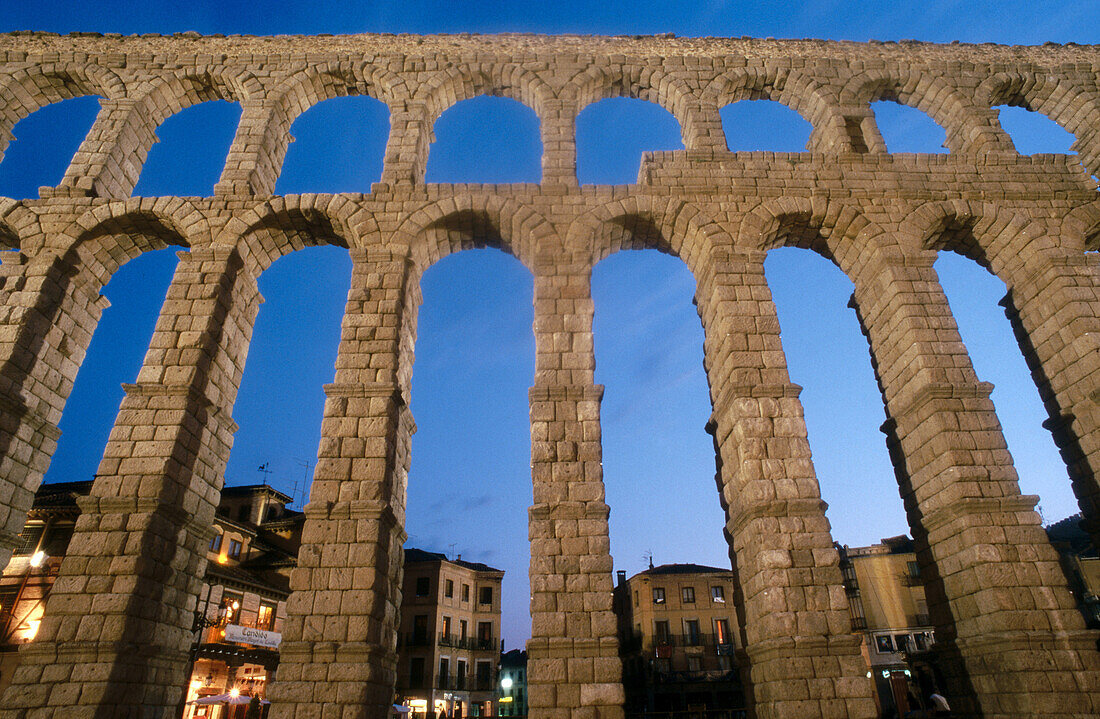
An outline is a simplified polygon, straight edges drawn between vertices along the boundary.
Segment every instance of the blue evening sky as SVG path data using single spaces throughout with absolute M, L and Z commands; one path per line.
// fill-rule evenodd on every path
M 480 250 L 448 257 L 425 273 L 411 401 L 419 430 L 414 438 L 408 513 L 409 544 L 505 568 L 504 639 L 513 648 L 529 637 L 526 511 L 531 502 L 527 392 L 533 378 L 532 279 L 521 263 L 497 250 Z M 523 32 L 903 40 L 1017 43 L 1100 42 L 1100 2 L 721 2 L 427 2 L 136 3 L 101 0 L 95 3 L 44 2 L 11 4 L 0 17 L 0 30 L 294 34 L 377 32 Z M 679 261 L 655 252 L 622 252 L 599 263 L 593 274 L 598 382 L 606 386 L 603 414 L 605 476 L 615 567 L 633 574 L 652 561 L 727 565 L 710 438 L 703 432 L 710 410 L 702 362 L 702 330 L 692 304 L 693 279 Z M 884 418 L 864 339 L 847 302 L 853 286 L 836 267 L 808 251 L 785 249 L 771 252 L 765 267 L 778 309 L 792 380 L 804 386 L 803 399 L 817 471 L 836 540 L 858 546 L 908 531 L 879 426 Z M 315 247 L 280 259 L 261 278 L 262 304 L 234 417 L 240 425 L 226 479 L 231 485 L 267 481 L 303 501 L 316 455 L 325 383 L 331 381 L 350 267 L 345 250 Z M 1044 413 L 1002 310 L 1003 284 L 967 260 L 947 254 L 935 264 L 981 378 L 996 384 L 994 398 L 1026 493 L 1040 494 L 1047 522 L 1077 512 L 1064 469 L 1048 433 L 1041 429 Z M 104 292 L 110 299 L 61 424 L 64 434 L 46 481 L 88 479 L 95 471 L 122 395 L 119 384 L 134 380 L 176 261 L 174 249 L 145 255 L 121 268 Z M 387 108 L 370 98 L 341 98 L 317 105 L 298 119 L 277 192 L 366 192 L 379 175 L 388 126 Z M 453 108 L 439 119 L 426 178 L 431 182 L 538 182 L 540 147 L 535 114 L 511 99 L 478 97 Z M 209 102 L 185 110 L 163 123 L 135 194 L 209 195 L 220 171 L 241 110 L 234 102 Z M 588 107 L 577 120 L 578 174 L 583 183 L 633 183 L 642 150 L 680 149 L 678 123 L 659 106 L 618 98 Z M 45 108 L 20 123 L 0 169 L 0 196 L 34 197 L 39 186 L 56 184 L 99 108 L 96 98 L 77 98 Z M 803 150 L 810 127 L 790 110 L 769 102 L 743 102 L 722 111 L 731 150 Z M 939 152 L 944 132 L 919 112 L 888 102 L 874 106 L 890 152 Z M 1008 107 L 1001 119 L 1023 153 L 1067 152 L 1071 138 L 1043 117 Z

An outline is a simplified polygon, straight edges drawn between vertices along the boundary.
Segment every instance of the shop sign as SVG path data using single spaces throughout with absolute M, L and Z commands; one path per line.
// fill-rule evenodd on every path
M 254 645 L 274 649 L 278 648 L 281 641 L 281 633 L 232 624 L 225 626 L 225 637 L 227 641 Z

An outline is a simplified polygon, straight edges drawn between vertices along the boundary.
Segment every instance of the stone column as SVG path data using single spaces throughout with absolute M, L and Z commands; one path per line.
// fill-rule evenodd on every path
M 586 260 L 567 267 L 540 262 L 535 273 L 535 299 L 536 377 L 530 392 L 533 490 L 534 503 L 529 512 L 532 637 L 528 644 L 528 706 L 531 719 L 622 719 L 624 701 L 615 617 L 612 608 L 612 563 L 601 464 L 600 404 L 603 387 L 593 384 L 594 360 L 592 332 L 593 305 L 590 293 L 590 267 Z
M 129 197 L 137 183 L 148 151 L 156 141 L 155 124 L 136 100 L 129 98 L 100 100 L 101 109 L 89 133 L 78 149 L 59 186 L 42 196 L 85 196 L 124 199 Z
M 391 110 L 391 127 L 384 158 L 382 177 L 382 183 L 393 185 L 414 185 L 423 184 L 430 147 L 433 137 L 432 121 L 426 105 L 422 102 L 407 102 L 403 107 Z
M 576 170 L 577 153 L 576 148 L 576 131 L 575 124 L 577 109 L 574 103 L 561 100 L 549 100 L 542 103 L 540 116 L 542 143 L 542 185 L 547 186 L 554 185 L 574 187 L 578 185 Z
M 1010 290 L 1002 302 L 1049 416 L 1045 426 L 1051 431 L 1064 459 L 1089 532 L 1100 547 L 1100 315 L 1100 278 L 1093 257 L 1083 254 L 1072 256 L 1039 256 L 1007 278 Z
M 99 292 L 102 284 L 85 272 L 79 272 L 74 258 L 45 253 L 31 260 L 18 251 L 0 253 L 0 428 L 0 566 L 6 566 L 43 477 L 60 435 L 57 425 L 94 330 L 107 301 Z
M 227 154 L 226 163 L 221 176 L 214 189 L 215 196 L 233 195 L 266 196 L 273 194 L 290 141 L 289 128 L 291 123 L 286 113 L 286 109 L 279 101 L 262 98 L 243 103 L 241 118 L 233 141 Z
M 875 707 L 858 638 L 852 632 L 839 563 L 811 459 L 798 387 L 790 382 L 780 340 L 778 318 L 763 274 L 764 251 L 735 252 L 715 249 L 698 278 L 697 303 L 705 331 L 705 361 L 714 409 L 712 424 L 718 456 L 720 489 L 728 520 L 726 528 L 737 586 L 736 601 L 748 666 L 746 688 L 758 719 L 816 717 L 862 719 L 875 716 Z
M 371 719 L 390 716 L 396 677 L 396 642 L 400 611 L 406 493 L 413 422 L 407 404 L 419 303 L 419 272 L 408 257 L 381 251 L 353 251 L 353 274 L 342 329 L 334 383 L 325 387 L 327 396 L 321 439 L 297 567 L 293 572 L 277 681 L 271 688 L 273 719 L 328 717 Z
M 36 640 L 21 652 L 22 661 L 0 703 L 0 717 L 14 719 L 33 709 L 33 716 L 71 718 L 168 716 L 177 706 L 186 683 L 192 619 L 206 561 L 205 556 L 235 426 L 230 416 L 260 296 L 235 249 L 206 248 L 183 252 L 137 382 L 127 387 L 90 496 L 78 500 L 82 511 L 59 576 L 53 586 Z
M 1016 474 L 989 396 L 992 385 L 978 381 L 933 268 L 934 252 L 913 256 L 885 255 L 867 262 L 856 279 L 855 305 L 869 340 L 889 419 L 884 426 L 913 535 L 936 637 L 936 651 L 946 683 L 945 696 L 964 717 L 1092 716 L 1100 711 L 1095 688 L 1100 685 L 1100 656 L 1096 651 L 1096 632 L 1087 632 L 1034 507 L 1038 498 L 1020 495 Z

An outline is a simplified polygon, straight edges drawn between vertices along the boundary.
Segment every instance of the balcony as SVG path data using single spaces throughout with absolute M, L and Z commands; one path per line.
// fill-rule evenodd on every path
M 462 674 L 449 674 L 435 676 L 435 688 L 440 690 L 463 691 L 493 691 L 495 687 L 495 672 L 487 676 L 478 677 Z
M 867 622 L 865 617 L 851 617 L 851 625 L 852 631 L 865 631 L 868 627 Z
M 449 647 L 474 651 L 497 651 L 497 643 L 494 637 L 486 637 L 476 638 L 471 636 L 463 637 L 458 635 L 443 633 L 439 633 L 437 640 L 439 646 Z M 426 641 L 425 644 L 416 646 L 427 646 Z
M 733 644 L 732 635 L 721 636 L 714 634 L 694 634 L 662 635 L 648 638 L 650 648 L 662 646 L 691 647 L 707 647 L 728 646 Z
M 430 634 L 425 631 L 415 631 L 413 632 L 408 632 L 398 635 L 398 646 L 411 647 L 428 647 L 432 645 Z

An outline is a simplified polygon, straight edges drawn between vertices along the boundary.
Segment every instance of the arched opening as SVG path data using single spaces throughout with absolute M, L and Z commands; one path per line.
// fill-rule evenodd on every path
M 659 105 L 635 98 L 615 97 L 590 104 L 581 111 L 576 120 L 577 176 L 580 184 L 632 184 L 637 181 L 642 153 L 647 151 L 680 150 L 684 148 L 679 123 L 671 113 Z
M 619 252 L 599 262 L 592 272 L 596 382 L 605 386 L 601 415 L 606 502 L 612 509 L 610 520 L 611 549 L 616 568 L 632 576 L 653 564 L 689 563 L 729 568 L 729 550 L 723 535 L 725 516 L 715 488 L 714 442 L 704 429 L 712 408 L 702 361 L 703 330 L 693 303 L 695 280 L 682 261 L 654 250 Z
M 257 284 L 264 299 L 256 319 L 233 415 L 239 426 L 226 471 L 226 486 L 268 483 L 290 497 L 300 508 L 307 501 L 320 439 L 325 397 L 322 387 L 332 381 L 351 273 L 351 262 L 345 248 L 324 246 L 302 248 L 277 260 L 261 274 Z
M 881 100 L 870 103 L 879 130 L 889 153 L 924 153 L 939 154 L 946 153 L 946 130 L 928 115 L 917 108 L 889 100 Z
M 435 139 L 430 149 L 425 178 L 426 182 L 538 183 L 541 178 L 541 157 L 543 149 L 539 132 L 539 120 L 534 111 L 519 101 L 505 97 L 482 95 L 458 103 L 446 110 L 436 121 L 434 127 Z
M 133 192 L 134 196 L 156 197 L 161 196 L 210 196 L 224 168 L 227 155 L 241 116 L 240 103 L 221 100 L 211 100 L 190 106 L 166 119 L 155 131 L 159 141 L 152 147 Z
M 62 434 L 43 482 L 48 483 L 92 480 L 96 473 L 124 394 L 122 384 L 134 382 L 145 356 L 178 259 L 174 247 L 145 253 L 119 267 L 101 293 L 111 302 L 98 323 L 70 394 L 59 426 Z
M 972 260 L 954 252 L 940 251 L 934 266 L 978 377 L 995 385 L 991 397 L 1018 476 L 1021 493 L 1041 496 L 1041 502 L 1038 508 L 1046 525 L 1079 512 L 1067 475 L 1067 471 L 1050 434 L 1042 425 L 1047 416 L 1011 325 L 1000 302 L 1008 292 L 1004 282 Z
M 1007 105 L 1000 105 L 993 108 L 999 111 L 1000 125 L 1010 136 L 1018 152 L 1023 155 L 1044 154 L 1073 154 L 1072 145 L 1076 139 L 1072 134 L 1045 115 L 1022 107 Z
M 803 388 L 800 396 L 816 473 L 828 511 L 834 541 L 844 545 L 865 546 L 878 543 L 882 539 L 910 532 L 883 434 L 879 429 L 887 417 L 871 364 L 867 341 L 848 305 L 854 286 L 844 273 L 831 262 L 812 251 L 789 247 L 770 250 L 765 261 L 765 272 L 778 315 L 790 380 Z
M 83 96 L 68 99 L 43 107 L 17 123 L 13 130 L 15 141 L 8 146 L 0 164 L 0 195 L 17 199 L 37 198 L 40 186 L 58 186 L 81 143 L 89 132 L 100 109 L 99 96 Z
M 453 253 L 427 269 L 421 280 L 423 300 L 417 319 L 417 340 L 410 406 L 418 428 L 413 438 L 406 521 L 406 549 L 415 548 L 504 570 L 501 598 L 501 627 L 497 642 L 503 639 L 505 649 L 523 648 L 531 635 L 529 571 L 528 510 L 532 503 L 531 454 L 528 392 L 534 378 L 533 277 L 516 259 L 497 250 L 481 249 Z M 460 619 L 456 616 L 448 633 L 461 635 Z M 398 667 L 399 687 L 408 676 L 409 667 Z M 479 628 L 467 626 L 467 636 L 472 637 Z M 467 666 L 467 676 L 473 676 L 477 667 Z M 453 674 L 457 669 L 457 659 L 447 670 Z M 446 633 L 441 624 L 433 632 Z M 455 596 L 459 600 L 462 590 L 458 585 Z
M 367 95 L 334 98 L 318 103 L 299 116 L 290 128 L 294 140 L 290 145 L 274 193 L 280 195 L 310 193 L 369 192 L 371 184 L 380 180 L 389 129 L 389 108 L 382 102 Z
M 796 111 L 779 102 L 770 100 L 744 100 L 724 106 L 720 111 L 728 149 L 733 152 L 748 151 L 801 152 L 806 150 L 813 127 Z

